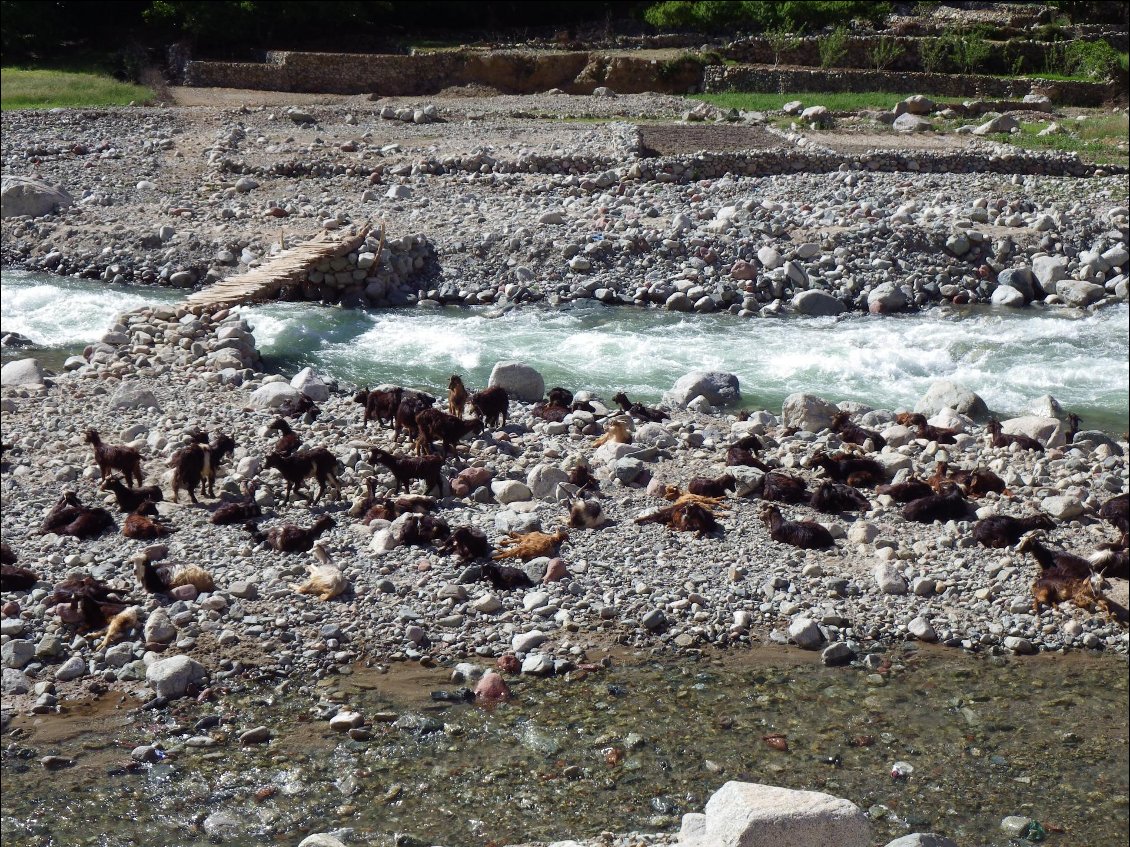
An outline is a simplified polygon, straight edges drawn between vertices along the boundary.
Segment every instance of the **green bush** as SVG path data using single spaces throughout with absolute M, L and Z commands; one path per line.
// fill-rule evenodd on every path
M 644 15 L 645 21 L 660 30 L 678 30 L 694 28 L 696 21 L 694 9 L 694 3 L 683 0 L 668 0 L 652 6 L 645 10 Z
M 1065 51 L 1065 73 L 1081 75 L 1093 80 L 1102 80 L 1115 77 L 1121 69 L 1121 56 L 1106 40 L 1086 41 L 1077 40 L 1069 43 Z
M 905 52 L 903 46 L 890 36 L 882 36 L 876 42 L 873 48 L 868 51 L 868 57 L 872 66 L 877 70 L 883 70 L 887 68 Z
M 950 30 L 941 37 L 947 41 L 949 56 L 953 64 L 960 72 L 968 74 L 974 72 L 992 52 L 992 47 L 985 36 L 983 27 L 967 30 Z
M 891 12 L 891 3 L 868 0 L 790 0 L 786 2 L 751 2 L 747 0 L 706 0 L 702 2 L 690 2 L 686 0 L 667 0 L 650 6 L 642 13 L 646 22 L 661 30 L 727 31 L 738 27 L 764 31 L 783 30 L 794 33 L 804 30 L 816 30 L 853 19 L 867 20 L 874 24 L 882 23 Z
M 946 62 L 950 49 L 949 43 L 942 37 L 935 38 L 924 38 L 919 41 L 919 60 L 924 71 L 929 73 L 940 72 Z
M 818 50 L 822 68 L 830 68 L 838 64 L 843 59 L 847 52 L 847 41 L 848 33 L 845 27 L 839 26 L 818 40 Z
M 769 44 L 774 56 L 774 68 L 780 64 L 782 54 L 787 51 L 794 50 L 801 44 L 801 36 L 783 28 L 775 28 L 765 32 L 765 37 Z

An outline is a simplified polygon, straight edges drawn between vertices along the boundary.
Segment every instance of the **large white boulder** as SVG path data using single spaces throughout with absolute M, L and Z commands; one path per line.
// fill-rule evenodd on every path
M 111 409 L 118 410 L 160 408 L 159 402 L 153 392 L 142 383 L 128 382 L 120 385 L 111 398 L 109 405 Z
M 948 408 L 973 418 L 982 417 L 988 415 L 988 408 L 983 399 L 966 387 L 948 380 L 939 380 L 931 385 L 927 392 L 915 406 L 914 411 L 924 414 L 928 417 L 938 414 L 942 409 Z
M 290 383 L 291 387 L 303 393 L 313 401 L 319 403 L 327 401 L 330 395 L 329 388 L 319 375 L 309 366 L 299 371 L 292 379 Z
M 673 386 L 664 396 L 665 401 L 676 407 L 686 407 L 695 397 L 702 396 L 713 406 L 724 407 L 737 405 L 741 398 L 738 378 L 735 374 L 717 371 L 695 371 L 680 377 Z
M 44 374 L 40 362 L 34 358 L 29 358 L 9 362 L 0 369 L 0 385 L 9 386 L 44 385 Z
M 1037 440 L 1047 447 L 1058 447 L 1066 445 L 1066 436 L 1064 424 L 1056 418 L 1033 415 L 1028 415 L 1002 421 L 1002 431 L 1007 434 L 1018 435 L 1024 435 Z
M 30 216 L 35 217 L 46 215 L 72 205 L 74 199 L 65 191 L 33 178 L 17 176 L 5 176 L 0 183 L 0 217 Z
M 146 672 L 146 681 L 157 695 L 169 699 L 175 699 L 185 695 L 190 684 L 199 683 L 206 679 L 207 673 L 203 665 L 185 655 L 180 655 L 157 661 L 150 665 Z
M 297 403 L 303 393 L 284 381 L 268 383 L 255 390 L 251 395 L 249 402 L 250 407 L 254 409 L 266 409 L 275 410 L 287 405 Z
M 731 781 L 724 784 L 707 802 L 704 814 L 684 815 L 679 847 L 812 847 L 816 845 L 834 845 L 838 847 L 869 847 L 871 834 L 870 824 L 861 810 L 851 801 L 818 792 L 795 790 L 769 785 Z
M 544 378 L 536 369 L 523 363 L 515 361 L 500 361 L 495 364 L 488 381 L 490 387 L 503 387 L 511 399 L 527 402 L 535 402 L 541 400 L 545 391 Z
M 794 393 L 785 398 L 782 405 L 781 422 L 785 427 L 817 432 L 831 427 L 833 417 L 839 410 L 836 405 L 814 395 L 803 393 Z

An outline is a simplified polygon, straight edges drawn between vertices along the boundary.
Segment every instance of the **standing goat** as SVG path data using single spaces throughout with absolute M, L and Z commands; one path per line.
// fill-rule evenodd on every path
M 108 478 L 113 470 L 117 470 L 122 473 L 128 486 L 134 479 L 139 487 L 143 481 L 141 466 L 141 454 L 135 449 L 130 447 L 106 445 L 101 440 L 98 432 L 93 429 L 87 429 L 85 436 L 85 441 L 93 446 L 95 462 L 98 466 L 103 479 Z

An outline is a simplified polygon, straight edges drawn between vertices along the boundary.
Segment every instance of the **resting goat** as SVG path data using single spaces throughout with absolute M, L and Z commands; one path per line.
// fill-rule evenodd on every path
M 141 456 L 139 451 L 130 447 L 105 445 L 101 440 L 98 432 L 93 429 L 87 429 L 85 436 L 85 441 L 93 446 L 95 462 L 98 466 L 103 479 L 108 478 L 114 470 L 120 471 L 129 485 L 135 480 L 138 486 L 142 485 Z
M 257 544 L 266 543 L 269 547 L 279 552 L 288 553 L 309 551 L 322 533 L 336 525 L 335 521 L 328 515 L 320 515 L 309 528 L 305 528 L 292 524 L 283 524 L 262 533 L 252 522 L 244 526 Z
M 1032 450 L 1043 453 L 1045 449 L 1044 445 L 1035 439 L 1021 434 L 1013 435 L 1003 433 L 1002 423 L 997 418 L 991 418 L 986 428 L 990 434 L 992 446 L 996 448 L 1008 448 L 1014 444 L 1025 450 Z
M 115 526 L 113 518 L 107 510 L 97 507 L 88 507 L 81 504 L 74 492 L 66 492 L 45 520 L 41 527 L 41 533 L 54 533 L 60 535 L 68 535 L 82 539 L 94 537 Z
M 832 417 L 832 431 L 838 433 L 842 442 L 863 445 L 869 438 L 877 452 L 886 446 L 886 440 L 876 431 L 864 428 L 851 421 L 849 413 L 841 411 Z
M 163 500 L 163 494 L 159 485 L 154 485 L 136 488 L 129 488 L 122 484 L 114 475 L 105 478 L 100 486 L 103 491 L 113 491 L 119 508 L 124 512 L 134 512 L 145 502 L 157 502 Z
M 796 504 L 804 502 L 809 496 L 803 479 L 782 472 L 774 471 L 765 474 L 762 483 L 761 496 L 763 500 Z
M 958 430 L 937 427 L 929 424 L 925 416 L 920 413 L 900 413 L 896 418 L 897 423 L 912 429 L 916 429 L 916 436 L 921 439 L 934 442 L 938 444 L 952 444 L 956 443 L 955 435 L 960 434 Z
M 874 460 L 866 458 L 845 457 L 841 454 L 830 456 L 822 452 L 818 452 L 812 456 L 812 465 L 823 469 L 831 479 L 858 487 L 874 486 L 885 481 L 886 473 L 882 465 Z
M 166 594 L 172 589 L 188 585 L 192 586 L 200 593 L 215 592 L 215 583 L 210 573 L 195 565 L 170 565 L 157 566 L 143 558 L 139 558 L 135 565 L 135 577 L 140 588 L 146 592 L 157 594 Z
M 877 486 L 875 490 L 877 495 L 886 495 L 891 497 L 895 502 L 906 503 L 932 495 L 936 492 L 928 483 L 916 478 L 911 478 L 901 483 Z
M 459 526 L 452 529 L 450 536 L 441 548 L 441 552 L 450 553 L 454 552 L 464 563 L 488 557 L 491 547 L 484 532 L 480 529 L 468 526 Z
M 863 511 L 871 509 L 871 504 L 867 497 L 851 486 L 825 480 L 819 484 L 810 496 L 810 505 L 819 511 L 826 513 L 837 513 L 847 511 Z
M 525 561 L 543 556 L 552 557 L 556 555 L 558 546 L 569 537 L 568 532 L 558 528 L 554 533 L 549 534 L 540 532 L 516 533 L 510 533 L 499 542 L 498 550 L 492 557 L 496 560 L 507 558 L 519 558 Z
M 623 391 L 614 395 L 612 400 L 620 407 L 622 411 L 643 422 L 660 422 L 670 417 L 668 413 L 660 409 L 645 406 L 637 402 L 631 402 Z
M 255 495 L 256 483 L 254 481 L 241 483 L 241 491 L 242 497 L 240 501 L 224 503 L 217 507 L 211 516 L 210 521 L 213 525 L 227 525 L 246 522 L 262 515 L 261 507 L 255 502 Z
M 141 540 L 150 540 L 163 537 L 173 532 L 173 528 L 159 522 L 156 518 L 158 514 L 155 504 L 147 500 L 127 516 L 123 524 L 121 534 L 126 537 Z
M 831 533 L 824 527 L 813 521 L 798 521 L 794 522 L 785 520 L 780 511 L 775 505 L 763 505 L 760 517 L 769 529 L 770 537 L 775 541 L 806 549 L 829 549 L 834 547 L 835 543 Z
M 286 503 L 290 504 L 293 492 L 297 491 L 305 496 L 303 482 L 313 476 L 318 484 L 318 492 L 311 503 L 317 503 L 329 486 L 334 490 L 335 496 L 340 496 L 340 486 L 337 475 L 338 459 L 327 449 L 322 446 L 298 451 L 290 456 L 281 456 L 276 453 L 269 454 L 265 462 L 265 467 L 277 469 L 286 481 Z
M 736 481 L 734 477 L 728 474 L 724 474 L 714 479 L 703 477 L 695 477 L 690 480 L 687 486 L 689 492 L 696 495 L 714 498 L 722 498 L 726 496 L 726 492 L 736 490 Z
M 1052 530 L 1056 525 L 1049 516 L 1040 514 L 1018 518 L 1006 515 L 995 515 L 978 521 L 973 528 L 972 537 L 983 546 L 993 548 L 1002 548 L 1014 546 L 1026 533 L 1039 529 Z
M 902 515 L 905 520 L 922 523 L 932 523 L 936 521 L 962 520 L 968 517 L 971 507 L 958 486 L 951 482 L 942 487 L 942 493 L 927 496 L 910 502 L 903 507 Z

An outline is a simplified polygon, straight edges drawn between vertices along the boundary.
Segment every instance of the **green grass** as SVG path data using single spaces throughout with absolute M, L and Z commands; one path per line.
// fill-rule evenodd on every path
M 1126 114 L 1091 117 L 1081 123 L 1068 120 L 1060 123 L 1063 132 L 1042 137 L 1037 134 L 1048 124 L 1021 122 L 1020 133 L 1010 134 L 1006 133 L 988 137 L 1031 150 L 1050 150 L 1076 153 L 1085 161 L 1100 164 L 1130 165 L 1130 156 L 1127 149 L 1127 138 L 1130 131 L 1130 119 Z
M 147 87 L 118 81 L 108 74 L 88 71 L 69 71 L 49 69 L 30 69 L 7 67 L 0 69 L 0 106 L 3 110 L 120 105 L 148 102 L 154 99 L 154 92 Z
M 835 112 L 846 111 L 857 111 L 866 109 L 889 110 L 898 102 L 910 95 L 888 92 L 793 92 L 785 94 L 765 93 L 727 92 L 723 93 L 694 95 L 694 99 L 701 100 L 725 109 L 736 108 L 741 110 L 770 112 L 780 110 L 784 104 L 797 99 L 807 106 L 822 105 Z M 960 102 L 960 98 L 927 95 L 937 102 Z

